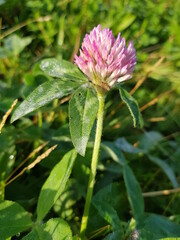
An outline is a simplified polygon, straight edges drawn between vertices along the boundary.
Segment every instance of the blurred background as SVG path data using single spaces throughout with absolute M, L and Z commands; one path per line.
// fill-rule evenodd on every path
M 125 154 L 141 186 L 143 192 L 155 191 L 177 187 L 180 182 L 180 74 L 180 1 L 166 0 L 149 1 L 145 0 L 54 0 L 0 0 L 0 118 L 9 109 L 13 101 L 18 98 L 20 102 L 40 84 L 49 79 L 39 68 L 39 63 L 43 58 L 52 57 L 73 61 L 74 55 L 78 53 L 84 35 L 99 24 L 112 30 L 115 37 L 120 32 L 127 41 L 132 40 L 137 53 L 137 66 L 132 78 L 123 85 L 137 100 L 144 120 L 144 128 L 135 130 L 128 110 L 120 100 L 118 91 L 113 90 L 107 97 L 103 136 L 104 141 L 119 142 L 120 147 Z M 53 101 L 55 102 L 16 122 L 12 125 L 8 122 L 0 136 L 0 157 L 1 181 L 5 181 L 12 169 L 16 167 L 40 144 L 48 140 L 51 146 L 54 142 L 58 142 L 58 149 L 37 167 L 22 176 L 7 187 L 6 192 L 7 199 L 19 201 L 24 207 L 33 213 L 40 188 L 48 175 L 49 171 L 65 152 L 72 147 L 69 135 L 68 124 L 68 98 Z M 86 164 L 84 159 L 80 158 L 74 169 L 71 182 L 68 187 L 76 190 L 76 194 L 72 192 L 62 200 L 66 202 L 62 211 L 57 203 L 54 210 L 59 215 L 70 220 L 81 215 L 83 206 L 81 203 L 86 187 L 82 185 L 88 180 L 89 159 Z M 146 198 L 146 211 L 156 212 L 165 216 L 173 215 L 176 222 L 180 222 L 180 214 L 178 208 L 180 201 L 178 192 L 173 195 L 161 196 L 152 199 Z M 114 165 L 109 163 L 102 153 L 101 159 L 104 168 L 99 167 L 96 191 L 117 179 L 120 174 Z M 128 213 L 124 210 L 121 217 L 128 220 Z M 5 164 L 3 160 L 8 158 L 9 162 Z M 86 158 L 91 159 L 88 151 Z M 138 148 L 135 152 L 131 147 Z M 72 200 L 67 204 L 67 198 Z

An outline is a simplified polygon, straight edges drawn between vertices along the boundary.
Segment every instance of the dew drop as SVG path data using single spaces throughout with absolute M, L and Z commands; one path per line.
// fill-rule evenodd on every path
M 14 157 L 14 155 L 10 155 L 9 158 L 11 161 Z
M 16 237 L 19 237 L 20 235 L 20 233 L 18 233 L 17 232 Z

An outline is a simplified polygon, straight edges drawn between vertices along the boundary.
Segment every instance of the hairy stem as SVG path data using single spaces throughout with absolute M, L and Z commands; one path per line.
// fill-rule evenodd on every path
M 89 214 L 89 210 L 91 202 L 93 191 L 95 180 L 97 166 L 99 153 L 100 146 L 102 133 L 103 123 L 103 122 L 104 102 L 105 98 L 104 94 L 99 91 L 97 91 L 97 94 L 99 102 L 99 107 L 97 116 L 97 120 L 96 133 L 94 145 L 93 153 L 92 157 L 91 168 L 88 186 L 86 198 L 84 211 L 81 224 L 80 235 L 82 240 L 86 239 L 85 238 L 85 234 L 87 226 Z

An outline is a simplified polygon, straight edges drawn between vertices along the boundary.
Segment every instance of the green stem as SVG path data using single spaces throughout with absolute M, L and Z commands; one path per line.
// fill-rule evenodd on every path
M 0 180 L 0 201 L 4 200 L 5 198 L 5 179 L 4 181 L 5 177 L 5 173 L 2 173 L 0 177 L 2 180 Z
M 0 201 L 4 200 L 5 196 L 5 183 L 2 179 L 2 181 L 0 181 Z
M 96 133 L 93 152 L 92 158 L 90 175 L 89 180 L 87 193 L 86 198 L 84 211 L 81 224 L 80 235 L 82 240 L 86 239 L 85 238 L 85 234 L 87 226 L 89 214 L 89 210 L 93 192 L 94 185 L 95 181 L 96 171 L 98 160 L 100 146 L 102 133 L 103 123 L 104 102 L 105 98 L 104 93 L 103 95 L 100 91 L 97 91 L 97 94 L 99 102 L 99 107 L 97 116 L 97 120 Z
M 41 128 L 42 128 L 42 112 L 40 111 L 38 111 L 38 127 Z

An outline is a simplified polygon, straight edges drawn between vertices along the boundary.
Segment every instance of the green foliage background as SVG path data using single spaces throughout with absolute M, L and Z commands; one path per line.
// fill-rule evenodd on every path
M 137 64 L 133 79 L 123 85 L 138 101 L 144 121 L 144 129 L 135 129 L 127 108 L 119 101 L 119 92 L 113 91 L 107 96 L 103 135 L 103 142 L 117 148 L 123 152 L 141 187 L 143 193 L 160 190 L 178 188 L 180 181 L 180 83 L 180 33 L 179 29 L 180 21 L 180 1 L 159 0 L 155 1 L 121 0 L 42 0 L 0 0 L 0 117 L 2 117 L 17 97 L 21 103 L 39 84 L 51 79 L 40 70 L 39 64 L 42 59 L 49 57 L 68 60 L 73 62 L 74 56 L 77 53 L 84 35 L 99 23 L 104 27 L 110 27 L 116 37 L 119 31 L 128 41 L 132 39 L 137 53 Z M 0 135 L 0 185 L 4 186 L 7 178 L 14 169 L 37 147 L 48 140 L 48 147 L 58 143 L 57 148 L 45 159 L 32 169 L 26 172 L 20 177 L 5 188 L 5 199 L 17 202 L 32 214 L 32 218 L 36 220 L 36 208 L 38 196 L 42 186 L 53 167 L 58 163 L 66 152 L 73 148 L 69 132 L 68 121 L 68 96 L 50 104 L 12 124 L 8 121 Z M 47 216 L 47 220 L 51 217 L 61 217 L 69 223 L 74 234 L 78 233 L 86 191 L 95 127 L 91 134 L 90 140 L 85 158 L 78 156 L 72 171 L 71 177 L 64 190 Z M 102 148 L 101 152 L 95 189 L 95 194 L 100 194 L 104 201 L 116 210 L 117 214 L 125 227 L 132 215 L 128 202 L 123 179 L 121 166 L 116 163 L 112 155 Z M 145 211 L 167 217 L 176 223 L 180 224 L 180 196 L 178 192 L 166 196 L 162 194 L 154 197 L 144 197 L 145 203 Z M 97 213 L 96 209 L 100 208 L 96 195 L 91 210 L 91 220 L 88 227 L 88 236 L 96 236 L 94 231 L 98 231 L 100 240 L 111 231 L 104 216 L 103 207 Z M 21 239 L 27 232 L 13 238 L 14 239 Z M 162 238 L 157 232 L 152 239 Z M 152 217 L 151 222 L 161 221 Z M 29 160 L 29 163 L 33 161 L 38 154 Z M 108 191 L 112 193 L 107 200 Z

